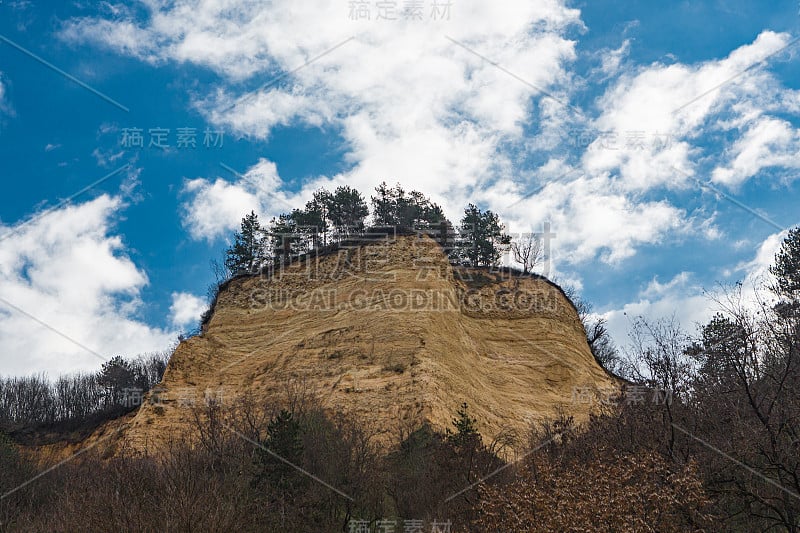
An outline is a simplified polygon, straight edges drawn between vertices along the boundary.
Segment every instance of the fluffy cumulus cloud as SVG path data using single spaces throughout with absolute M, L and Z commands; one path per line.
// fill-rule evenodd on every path
M 189 62 L 210 68 L 229 81 L 195 100 L 196 107 L 214 122 L 238 134 L 267 139 L 275 125 L 331 126 L 344 137 L 351 169 L 339 175 L 318 178 L 306 184 L 306 192 L 319 185 L 346 183 L 366 191 L 384 179 L 428 192 L 455 216 L 468 199 L 485 202 L 490 190 L 514 178 L 513 152 L 523 145 L 523 132 L 535 113 L 537 122 L 559 123 L 568 109 L 542 94 L 546 93 L 563 100 L 570 77 L 567 67 L 575 56 L 575 42 L 565 36 L 569 28 L 581 26 L 579 12 L 552 0 L 506 2 L 496 5 L 474 0 L 454 4 L 448 20 L 431 20 L 427 8 L 422 20 L 374 20 L 349 20 L 348 4 L 318 1 L 269 3 L 185 2 L 153 5 L 144 24 L 132 15 L 106 19 L 74 19 L 61 33 L 65 39 L 88 39 L 150 62 Z M 211 193 L 232 192 L 213 178 L 189 184 L 203 205 Z M 250 85 L 268 84 L 264 89 L 246 93 L 235 89 L 242 79 Z M 484 55 L 526 80 L 519 82 L 477 54 Z M 197 231 L 194 236 L 217 236 L 216 226 Z M 252 186 L 230 181 L 244 193 L 252 193 Z M 290 72 L 277 83 L 270 83 L 275 77 Z M 318 57 L 304 68 L 296 68 Z
M 597 101 L 600 114 L 590 124 L 597 137 L 589 144 L 583 158 L 584 167 L 589 173 L 616 172 L 627 187 L 633 190 L 646 190 L 656 187 L 678 187 L 685 184 L 686 178 L 680 171 L 692 172 L 694 158 L 704 155 L 701 134 L 719 128 L 730 130 L 750 127 L 760 114 L 765 113 L 781 91 L 775 78 L 762 68 L 751 68 L 784 48 L 790 41 L 790 35 L 764 31 L 752 43 L 741 46 L 724 58 L 691 65 L 677 63 L 669 65 L 656 64 L 623 73 Z M 742 137 L 733 132 L 741 144 L 739 151 L 748 150 L 750 144 L 762 140 Z M 796 101 L 797 95 L 790 94 L 791 99 Z
M 548 184 L 542 191 L 510 208 L 505 209 L 506 217 L 516 231 L 539 230 L 546 222 L 550 222 L 554 235 L 552 241 L 554 260 L 560 263 L 577 263 L 589 261 L 598 255 L 605 262 L 615 264 L 633 255 L 637 246 L 646 243 L 658 243 L 668 231 L 680 231 L 684 212 L 665 201 L 636 201 L 620 191 L 617 185 L 607 175 L 591 178 L 580 176 L 570 181 Z
M 191 201 L 184 204 L 184 223 L 190 234 L 195 238 L 200 239 L 205 238 L 211 240 L 226 234 L 231 228 L 235 228 L 241 220 L 242 215 L 260 204 L 258 198 L 240 185 L 234 185 L 221 178 L 212 181 L 202 178 L 186 181 L 184 191 L 192 197 Z
M 182 328 L 197 324 L 201 316 L 206 310 L 209 307 L 204 299 L 188 293 L 180 292 L 182 293 L 174 292 L 172 295 L 172 304 L 170 308 L 171 320 L 174 326 L 178 328 Z
M 723 184 L 731 188 L 736 188 L 747 180 L 757 175 L 764 167 L 777 167 L 791 169 L 797 169 L 800 164 L 797 155 L 800 151 L 800 133 L 787 121 L 771 117 L 762 117 L 749 126 L 742 137 L 737 140 L 729 150 L 729 162 L 715 169 L 712 176 L 714 182 Z
M 798 93 L 782 86 L 767 67 L 790 41 L 790 35 L 766 31 L 720 58 L 693 63 L 635 65 L 627 59 L 634 44 L 624 41 L 601 60 L 591 75 L 602 83 L 594 101 L 582 111 L 572 107 L 576 91 L 587 83 L 573 71 L 577 37 L 584 28 L 579 11 L 558 0 L 511 0 L 499 3 L 471 0 L 454 3 L 448 20 L 432 20 L 427 11 L 420 20 L 380 20 L 373 5 L 370 20 L 351 20 L 347 2 L 250 2 L 184 0 L 146 3 L 142 12 L 121 10 L 109 17 L 72 19 L 62 27 L 61 38 L 101 45 L 154 64 L 189 63 L 211 69 L 223 80 L 191 103 L 212 122 L 238 135 L 267 140 L 276 126 L 328 127 L 344 139 L 346 172 L 307 179 L 301 191 L 288 193 L 270 161 L 260 160 L 240 176 L 200 177 L 185 183 L 187 228 L 195 239 L 216 239 L 237 226 L 243 212 L 253 208 L 270 215 L 287 209 L 282 200 L 297 205 L 316 187 L 348 184 L 368 193 L 380 180 L 397 181 L 430 194 L 455 219 L 470 200 L 500 213 L 517 232 L 535 229 L 548 219 L 556 231 L 561 260 L 575 266 L 597 258 L 614 265 L 634 255 L 639 246 L 657 244 L 679 227 L 702 238 L 720 237 L 708 224 L 663 199 L 663 192 L 697 186 L 687 177 L 707 173 L 724 186 L 735 187 L 767 168 L 795 166 L 788 154 L 796 152 L 798 132 L 777 115 L 800 110 Z M 570 132 L 585 131 L 577 140 Z
M 132 356 L 140 353 L 168 348 L 174 334 L 150 327 L 136 317 L 141 304 L 140 291 L 148 282 L 147 276 L 126 256 L 124 242 L 112 232 L 115 213 L 122 205 L 118 198 L 102 195 L 94 200 L 81 204 L 62 208 L 14 226 L 0 226 L 0 346 L 0 368 L 9 375 L 43 371 L 51 376 L 80 369 L 95 370 L 106 359 L 118 354 Z
M 192 237 L 196 239 L 206 239 L 210 241 L 228 235 L 231 229 L 238 227 L 241 221 L 242 214 L 253 210 L 267 218 L 293 209 L 299 200 L 296 196 L 288 194 L 280 190 L 281 182 L 275 163 L 261 157 L 258 162 L 242 174 L 229 167 L 229 173 L 235 177 L 234 183 L 220 177 L 213 180 L 198 178 L 185 181 L 183 192 L 190 198 L 182 206 L 184 215 L 183 222 Z

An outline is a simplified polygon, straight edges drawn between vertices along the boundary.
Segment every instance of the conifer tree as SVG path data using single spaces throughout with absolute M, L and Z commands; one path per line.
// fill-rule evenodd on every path
M 511 240 L 510 236 L 504 233 L 504 226 L 500 223 L 499 216 L 490 210 L 482 211 L 473 204 L 469 204 L 465 210 L 460 229 L 461 237 L 458 247 L 459 256 L 463 263 L 476 267 L 483 267 L 496 266 L 499 262 L 503 247 L 509 244 Z
M 358 232 L 362 230 L 364 225 L 364 221 L 369 212 L 368 207 L 360 192 L 355 189 L 348 186 L 339 186 L 334 192 L 330 199 L 328 210 L 332 224 L 339 234 L 347 236 L 353 231 Z
M 226 252 L 225 265 L 233 275 L 242 272 L 249 273 L 257 273 L 267 258 L 267 249 L 265 236 L 256 214 L 252 211 L 242 219 L 240 232 L 235 232 L 233 245 Z
M 775 276 L 776 280 L 772 288 L 773 292 L 793 302 L 800 300 L 800 226 L 789 231 L 788 235 L 784 240 L 778 252 L 775 257 L 775 263 L 769 270 L 771 274 Z

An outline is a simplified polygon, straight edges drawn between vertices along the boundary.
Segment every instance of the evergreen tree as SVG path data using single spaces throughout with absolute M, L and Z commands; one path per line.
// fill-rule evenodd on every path
M 132 388 L 136 386 L 136 376 L 132 364 L 124 359 L 120 356 L 116 356 L 103 364 L 101 370 L 97 376 L 97 382 L 104 390 L 104 400 L 106 408 L 117 406 L 122 404 L 124 392 L 125 388 Z
M 391 196 L 391 189 L 387 186 L 386 182 L 382 182 L 379 186 L 375 188 L 377 196 L 372 196 L 371 200 L 373 211 L 373 220 L 376 225 L 394 225 L 395 213 Z
M 458 449 L 469 449 L 478 447 L 481 442 L 481 437 L 479 432 L 477 431 L 476 420 L 469 415 L 468 410 L 468 405 L 464 401 L 457 412 L 457 417 L 453 419 L 452 424 L 455 430 L 447 429 L 447 440 Z
M 256 473 L 253 482 L 255 486 L 264 488 L 270 499 L 280 507 L 281 529 L 286 528 L 286 520 L 288 513 L 298 496 L 305 491 L 307 484 L 307 478 L 297 470 L 302 461 L 304 452 L 300 424 L 289 411 L 284 409 L 268 423 L 267 435 L 262 444 L 257 450 L 255 458 Z
M 319 238 L 321 234 L 323 247 L 327 244 L 327 236 L 329 228 L 329 209 L 332 202 L 332 196 L 330 192 L 322 188 L 313 193 L 312 201 L 307 202 L 302 217 L 302 222 L 298 221 L 298 225 L 306 227 L 309 234 L 314 233 L 312 239 L 314 248 L 320 245 Z
M 476 478 L 490 470 L 495 470 L 499 462 L 495 456 L 487 450 L 482 441 L 481 435 L 477 429 L 476 420 L 469 415 L 467 403 L 463 402 L 457 413 L 457 417 L 453 419 L 452 423 L 454 430 L 448 428 L 446 432 L 446 440 L 455 454 L 453 466 L 456 475 L 462 483 L 471 484 Z M 465 501 L 469 501 L 470 495 L 465 493 L 463 497 Z
M 411 191 L 407 197 L 401 189 L 396 199 L 397 207 L 397 211 L 398 225 L 409 228 L 414 228 L 426 224 L 427 222 L 439 222 L 439 219 L 432 221 L 428 218 L 437 206 L 436 204 L 432 204 L 423 194 L 418 191 Z
M 240 272 L 251 273 L 258 272 L 267 258 L 266 241 L 263 230 L 255 213 L 251 212 L 242 219 L 240 232 L 236 232 L 234 236 L 234 243 L 226 252 L 225 266 L 233 275 Z
M 303 455 L 303 448 L 301 436 L 301 427 L 299 423 L 290 412 L 284 409 L 268 423 L 266 439 L 262 442 L 263 448 L 257 449 L 256 464 L 256 483 L 267 483 L 271 488 L 275 489 L 283 496 L 294 490 L 298 490 L 300 486 L 301 476 L 295 467 L 300 465 Z
M 489 210 L 483 212 L 473 204 L 469 204 L 465 210 L 460 229 L 461 237 L 458 247 L 458 254 L 461 260 L 470 266 L 481 267 L 496 266 L 499 262 L 503 246 L 508 245 L 511 240 L 510 236 L 504 233 L 504 228 L 499 219 L 498 215 Z
M 338 186 L 330 199 L 328 210 L 332 224 L 339 233 L 347 236 L 353 231 L 359 232 L 363 229 L 365 217 L 370 213 L 368 207 L 362 195 L 355 189 L 348 186 Z
M 376 189 L 377 196 L 370 197 L 373 209 L 373 219 L 375 224 L 396 226 L 404 228 L 415 228 L 421 226 L 435 226 L 446 220 L 444 213 L 440 206 L 432 202 L 419 191 L 412 191 L 408 194 L 399 183 L 395 187 L 389 188 L 384 181 Z
M 735 383 L 737 370 L 747 361 L 752 349 L 748 342 L 748 335 L 741 325 L 735 323 L 727 316 L 717 313 L 707 324 L 702 327 L 700 343 L 694 343 L 686 349 L 686 354 L 698 362 L 697 382 L 704 388 L 699 391 L 704 394 L 724 392 L 732 389 Z
M 299 247 L 304 250 L 307 249 L 316 248 L 320 243 L 319 237 L 321 234 L 319 219 L 317 217 L 317 213 L 299 209 L 294 209 L 290 215 L 292 225 L 298 234 L 304 236 L 303 241 Z
M 292 255 L 302 251 L 298 249 L 301 239 L 301 235 L 298 229 L 294 215 L 282 214 L 271 220 L 269 232 L 272 244 L 272 251 L 273 257 L 284 261 L 288 261 Z
M 443 222 L 450 223 L 445 216 L 442 208 L 438 204 L 431 202 L 426 197 L 424 205 L 422 204 L 420 216 L 420 222 L 426 223 L 431 226 L 441 225 Z
M 793 302 L 800 302 L 800 226 L 789 231 L 788 235 L 784 240 L 779 251 L 775 257 L 775 264 L 769 268 L 770 273 L 775 276 L 776 280 L 772 288 L 773 292 Z

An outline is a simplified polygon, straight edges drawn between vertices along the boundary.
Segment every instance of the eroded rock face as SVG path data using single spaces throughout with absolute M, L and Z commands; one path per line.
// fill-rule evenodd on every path
M 209 394 L 225 404 L 248 392 L 258 401 L 281 401 L 290 385 L 301 383 L 332 411 L 345 411 L 390 437 L 426 420 L 439 429 L 448 427 L 460 403 L 467 402 L 487 441 L 504 431 L 525 435 L 531 422 L 565 413 L 584 420 L 594 404 L 576 400 L 576 390 L 612 390 L 619 385 L 592 358 L 576 310 L 558 287 L 545 280 L 466 269 L 453 270 L 440 246 L 428 237 L 406 236 L 387 243 L 374 243 L 294 264 L 271 276 L 235 278 L 221 291 L 213 314 L 202 335 L 181 342 L 170 362 L 158 393 L 159 403 L 143 405 L 121 438 L 126 448 L 153 451 L 178 435 L 192 434 L 192 405 L 200 405 Z

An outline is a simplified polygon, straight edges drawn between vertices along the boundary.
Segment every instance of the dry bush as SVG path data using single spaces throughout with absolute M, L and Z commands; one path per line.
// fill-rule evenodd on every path
M 591 532 L 624 531 L 638 532 L 701 531 L 710 526 L 710 517 L 706 510 L 709 502 L 693 464 L 676 469 L 658 454 L 643 452 L 637 455 L 617 454 L 611 450 L 597 449 L 593 460 L 586 462 L 574 462 L 545 453 L 533 454 L 518 471 L 515 480 L 508 485 L 483 487 L 478 519 L 473 523 L 476 529 L 486 531 L 558 531 Z

